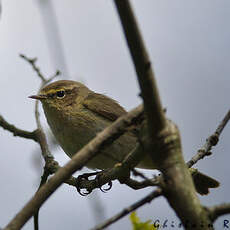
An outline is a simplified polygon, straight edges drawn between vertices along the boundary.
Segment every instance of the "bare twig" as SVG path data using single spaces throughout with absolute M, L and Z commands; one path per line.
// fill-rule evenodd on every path
M 145 180 L 149 180 L 150 179 L 143 174 L 143 173 L 138 170 L 134 168 L 132 170 L 134 176 L 138 176 Z
M 90 230 L 101 230 L 105 228 L 122 218 L 138 208 L 142 206 L 147 203 L 149 203 L 154 199 L 162 195 L 162 190 L 159 188 L 151 192 L 151 193 L 140 200 L 134 203 L 128 207 L 127 207 L 120 212 L 114 216 L 106 220 L 104 223 L 100 224 Z
M 37 125 L 37 138 L 38 136 L 40 146 L 42 151 L 42 155 L 46 163 L 48 159 L 49 160 L 54 159 L 54 158 L 50 151 L 48 147 L 48 145 L 45 134 L 40 121 L 40 115 L 38 107 L 38 101 L 36 101 L 35 104 L 35 117 Z M 44 83 L 45 85 L 45 82 Z M 41 87 L 42 89 L 42 86 Z
M 160 181 L 155 178 L 150 179 L 146 179 L 142 181 L 137 181 L 130 178 L 129 178 L 127 179 L 126 179 L 124 183 L 131 188 L 135 190 L 137 190 L 142 189 L 147 187 L 158 186 L 160 185 Z
M 35 117 L 37 125 L 36 135 L 42 151 L 42 155 L 44 159 L 46 162 L 54 159 L 54 158 L 49 149 L 48 146 L 45 134 L 40 121 L 40 116 L 38 106 L 38 101 L 36 101 L 35 104 Z M 55 74 L 52 76 L 48 78 L 44 77 L 44 76 L 41 72 L 39 67 L 36 64 L 37 58 L 29 58 L 25 55 L 24 54 L 20 54 L 21 59 L 22 58 L 30 64 L 35 72 L 36 72 L 38 76 L 41 80 L 42 81 L 39 90 L 40 92 L 40 90 L 43 86 L 51 81 L 59 75 L 61 74 L 60 71 L 57 70 Z
M 35 141 L 38 142 L 42 150 L 42 152 L 47 153 L 50 151 L 47 151 L 48 146 L 44 135 L 40 133 L 39 129 L 35 130 L 36 131 L 31 132 L 24 130 L 18 128 L 13 125 L 8 123 L 1 115 L 0 118 L 0 126 L 5 129 L 13 133 L 15 135 L 13 136 L 18 136 L 24 138 L 30 139 Z M 45 153 L 46 157 L 44 157 L 44 158 L 47 163 L 46 166 L 50 173 L 55 173 L 58 169 L 60 167 L 56 161 L 51 159 L 53 159 L 53 156 Z M 68 184 L 76 187 L 76 180 L 73 176 L 66 181 L 67 185 Z
M 36 133 L 37 130 L 36 130 L 32 132 L 31 132 L 24 130 L 20 129 L 9 123 L 0 115 L 0 126 L 4 129 L 10 131 L 15 136 L 17 136 L 25 138 L 34 140 L 34 141 L 38 142 L 37 136 Z
M 230 214 L 230 203 L 226 204 L 217 205 L 212 207 L 207 208 L 208 212 L 209 212 L 210 218 L 213 222 L 219 217 L 226 214 Z
M 36 135 L 39 141 L 40 146 L 42 151 L 42 155 L 46 163 L 46 167 L 44 167 L 44 170 L 38 190 L 40 189 L 43 184 L 45 184 L 49 176 L 53 173 L 53 169 L 48 168 L 47 166 L 51 165 L 58 164 L 54 159 L 54 158 L 49 149 L 45 134 L 40 121 L 40 117 L 38 105 L 39 105 L 37 100 L 35 103 L 35 117 L 37 125 Z M 30 64 L 41 80 L 41 84 L 39 90 L 40 91 L 43 86 L 51 81 L 60 74 L 60 71 L 56 71 L 56 73 L 52 76 L 50 78 L 46 79 L 41 72 L 39 67 L 36 64 L 37 58 L 29 58 L 22 54 L 19 55 Z M 39 224 L 38 220 L 39 216 L 39 209 L 37 209 L 34 215 L 34 229 L 37 230 L 39 229 Z M 52 164 L 50 164 L 51 162 L 52 160 Z
M 187 162 L 187 166 L 190 167 L 191 167 L 195 164 L 201 159 L 202 159 L 206 156 L 212 155 L 211 154 L 211 152 L 210 152 L 213 146 L 217 145 L 218 141 L 219 141 L 219 137 L 223 130 L 226 125 L 230 119 L 230 110 L 229 110 L 223 119 L 220 123 L 215 132 L 208 138 L 207 138 L 206 142 L 201 149 L 199 149 L 197 153 L 193 156 L 191 160 Z
M 37 58 L 29 58 L 23 54 L 20 54 L 20 57 L 27 61 L 29 63 L 30 63 L 35 72 L 37 73 L 39 77 L 42 81 L 42 82 L 46 82 L 46 80 L 43 74 L 41 73 L 40 68 L 38 68 L 35 64 L 37 60 Z
M 37 58 L 29 58 L 25 55 L 24 54 L 20 54 L 21 59 L 22 58 L 30 64 L 35 72 L 36 72 L 39 78 L 41 79 L 43 86 L 51 81 L 56 77 L 62 73 L 58 70 L 57 70 L 55 74 L 47 79 L 44 76 L 41 72 L 39 67 L 36 64 Z

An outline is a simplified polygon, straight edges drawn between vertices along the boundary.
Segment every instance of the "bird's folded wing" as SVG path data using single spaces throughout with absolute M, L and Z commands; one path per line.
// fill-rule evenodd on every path
M 127 113 L 123 107 L 119 105 L 116 101 L 104 95 L 95 93 L 90 93 L 85 99 L 83 103 L 83 104 L 85 107 L 93 112 L 98 114 L 98 115 L 103 117 L 111 121 L 114 121 L 119 117 Z

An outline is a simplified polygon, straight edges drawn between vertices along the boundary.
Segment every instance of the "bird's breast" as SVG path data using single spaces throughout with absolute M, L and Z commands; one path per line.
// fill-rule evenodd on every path
M 72 113 L 68 111 L 63 112 L 63 111 L 59 113 L 51 110 L 45 110 L 45 114 L 49 125 L 55 137 L 67 155 L 71 157 L 92 139 L 96 136 L 96 134 L 104 129 L 108 124 L 108 123 L 96 117 L 91 115 L 88 111 L 79 111 Z

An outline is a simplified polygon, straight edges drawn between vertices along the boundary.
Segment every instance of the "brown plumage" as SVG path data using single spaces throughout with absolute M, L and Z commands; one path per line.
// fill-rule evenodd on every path
M 39 99 L 42 103 L 48 123 L 54 135 L 61 146 L 68 156 L 72 157 L 76 153 L 102 130 L 113 122 L 118 118 L 126 113 L 125 109 L 114 100 L 104 95 L 93 92 L 81 83 L 73 81 L 61 80 L 63 81 L 57 81 L 46 86 L 42 89 L 39 95 L 33 96 L 30 98 Z M 129 152 L 133 150 L 137 143 L 137 138 L 133 133 L 128 131 L 116 140 L 110 145 L 104 148 L 97 156 L 87 163 L 86 167 L 93 168 L 104 169 L 113 167 L 116 163 L 121 162 L 126 157 Z M 220 184 L 215 180 L 197 171 L 194 175 L 195 184 L 198 192 L 202 194 L 207 194 L 209 187 L 216 187 Z M 146 154 L 144 158 L 137 167 L 151 169 L 155 168 L 153 163 L 148 154 Z

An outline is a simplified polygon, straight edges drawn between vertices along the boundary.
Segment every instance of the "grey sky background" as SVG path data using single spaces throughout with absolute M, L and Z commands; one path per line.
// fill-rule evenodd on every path
M 229 62 L 230 58 L 229 46 L 230 36 L 229 24 L 230 18 L 230 2 L 225 0 L 181 1 L 132 0 L 133 6 L 153 64 L 163 104 L 167 109 L 167 116 L 177 123 L 181 131 L 185 160 L 189 160 L 198 148 L 202 146 L 206 139 L 215 129 L 229 108 L 230 72 Z M 112 1 L 104 0 L 91 1 L 81 0 L 72 0 L 66 1 L 57 0 L 51 1 L 53 5 L 67 68 L 69 74 L 68 79 L 81 80 L 92 89 L 98 92 L 103 93 L 115 99 L 128 110 L 138 105 L 142 101 L 138 97 L 139 90 L 134 69 L 123 35 L 118 17 Z M 39 85 L 39 80 L 29 65 L 19 58 L 19 53 L 23 53 L 31 57 L 38 57 L 38 64 L 45 75 L 49 76 L 62 67 L 50 52 L 50 48 L 47 42 L 47 32 L 44 28 L 44 20 L 39 7 L 38 1 L 24 0 L 19 1 L 7 0 L 2 0 L 2 14 L 0 22 L 0 85 L 1 89 L 0 112 L 8 121 L 23 129 L 35 130 L 34 107 L 34 102 L 26 97 L 37 92 Z M 0 227 L 5 226 L 8 222 L 32 196 L 36 190 L 39 176 L 34 164 L 38 147 L 34 142 L 13 136 L 8 132 L 0 129 L 0 152 L 1 156 L 0 167 Z M 41 229 L 88 229 L 95 224 L 91 206 L 88 198 L 82 197 L 70 186 L 62 185 L 55 193 L 42 207 L 40 217 Z M 213 205 L 229 201 L 229 150 L 230 128 L 229 123 L 222 135 L 218 146 L 214 148 L 213 155 L 199 162 L 196 166 L 203 172 L 218 179 L 221 183 L 220 188 L 214 190 L 207 196 L 200 197 L 202 204 Z M 115 182 L 112 190 L 105 194 L 99 192 L 93 199 L 99 197 L 106 211 L 106 216 L 110 217 L 125 207 L 141 198 L 152 189 L 134 191 Z M 178 219 L 162 197 L 136 211 L 142 220 L 168 219 L 178 224 Z M 128 217 L 113 225 L 109 229 L 131 229 Z M 57 160 L 63 165 L 69 159 L 60 148 L 55 154 Z M 230 220 L 229 214 L 216 222 L 216 229 L 222 229 L 224 219 Z M 23 229 L 27 230 L 32 229 L 32 220 Z M 43 116 L 43 125 L 47 126 Z

